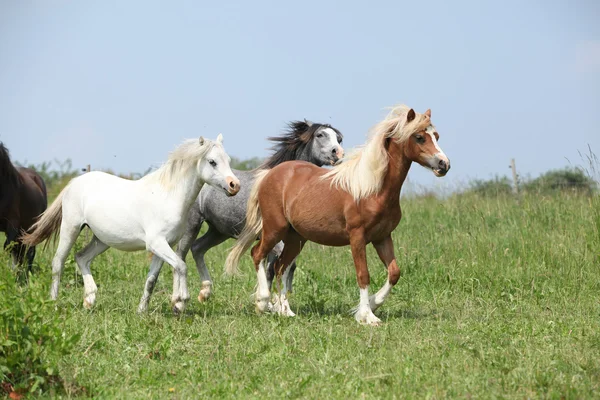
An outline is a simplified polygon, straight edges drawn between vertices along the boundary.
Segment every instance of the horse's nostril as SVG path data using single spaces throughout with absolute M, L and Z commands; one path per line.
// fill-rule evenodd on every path
M 440 169 L 444 170 L 447 169 L 447 165 L 446 161 L 442 160 L 440 160 L 438 165 Z
M 332 150 L 332 154 L 335 155 L 336 155 L 337 151 L 337 149 L 335 148 L 333 149 Z
M 235 189 L 235 183 L 232 181 L 231 180 L 229 184 L 230 188 Z

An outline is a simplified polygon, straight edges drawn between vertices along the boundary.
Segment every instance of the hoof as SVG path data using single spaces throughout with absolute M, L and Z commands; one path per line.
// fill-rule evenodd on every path
M 291 309 L 288 301 L 286 297 L 280 296 L 282 297 L 276 297 L 272 303 L 269 303 L 272 312 L 276 313 L 279 315 L 287 317 L 293 317 L 296 315 Z
M 174 303 L 172 308 L 175 315 L 182 315 L 185 309 L 185 303 L 180 301 L 175 303 Z
M 84 296 L 83 304 L 84 308 L 88 309 L 88 310 L 93 308 L 95 301 L 95 294 L 93 293 L 85 297 Z
M 263 313 L 267 310 L 268 306 L 268 298 L 264 298 L 266 299 L 257 299 L 255 305 L 256 303 L 256 311 L 258 314 L 262 314 Z
M 379 326 L 383 323 L 382 322 L 379 318 L 375 316 L 371 310 L 367 310 L 363 311 L 360 311 L 355 314 L 355 318 L 358 323 L 365 325 L 375 326 Z
M 202 303 L 208 300 L 211 295 L 212 282 L 208 281 L 203 281 L 202 284 L 202 288 L 199 293 L 198 297 L 198 301 Z

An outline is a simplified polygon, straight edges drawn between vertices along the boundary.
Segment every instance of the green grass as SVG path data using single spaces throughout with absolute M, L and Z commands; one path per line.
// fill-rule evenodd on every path
M 194 300 L 201 286 L 192 259 L 188 256 L 190 292 L 193 297 L 184 316 L 174 317 L 170 310 L 171 270 L 165 266 L 146 316 L 135 313 L 150 262 L 146 253 L 123 253 L 111 250 L 99 257 L 92 266 L 99 289 L 95 310 L 89 312 L 82 307 L 83 289 L 71 255 L 63 276 L 56 312 L 46 318 L 60 320 L 65 333 L 82 335 L 73 353 L 59 361 L 60 373 L 67 383 L 62 396 L 73 394 L 123 398 L 193 398 L 208 397 L 267 398 L 441 398 L 445 397 L 504 398 L 594 398 L 600 393 L 600 198 L 563 195 L 550 197 L 500 198 L 454 197 L 444 201 L 431 198 L 403 200 L 403 219 L 394 234 L 396 253 L 403 275 L 385 304 L 376 313 L 384 322 L 382 327 L 359 326 L 348 311 L 358 303 L 358 291 L 349 248 L 327 248 L 310 243 L 300 255 L 291 305 L 298 317 L 288 319 L 272 315 L 256 316 L 251 296 L 256 281 L 248 256 L 240 267 L 246 273 L 237 278 L 222 277 L 223 264 L 230 241 L 209 252 L 206 259 L 215 280 L 214 295 L 206 305 Z M 387 276 L 372 247 L 368 254 L 373 291 L 381 286 Z M 51 250 L 37 252 L 40 269 L 32 279 L 45 282 L 49 289 Z M 5 265 L 9 257 L 2 252 L 1 260 Z

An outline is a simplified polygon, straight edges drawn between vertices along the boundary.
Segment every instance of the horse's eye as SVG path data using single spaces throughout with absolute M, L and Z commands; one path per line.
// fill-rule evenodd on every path
M 216 167 L 217 163 L 213 160 L 209 160 L 209 164 L 214 167 Z
M 425 140 L 423 136 L 421 135 L 416 135 L 415 138 L 417 142 L 417 143 L 422 144 L 426 141 Z
M 324 134 L 320 133 L 318 134 L 317 135 L 318 139 L 319 138 L 323 137 L 323 135 Z

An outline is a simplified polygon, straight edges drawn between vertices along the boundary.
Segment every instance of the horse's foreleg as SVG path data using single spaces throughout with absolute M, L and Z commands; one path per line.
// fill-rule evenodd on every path
M 202 288 L 198 296 L 198 301 L 203 302 L 207 300 L 211 295 L 212 281 L 209 271 L 205 263 L 204 255 L 207 251 L 228 239 L 228 236 L 222 234 L 209 224 L 209 228 L 207 232 L 193 243 L 191 249 L 202 284 Z
M 370 307 L 369 300 L 369 292 L 370 276 L 368 270 L 366 258 L 366 245 L 362 231 L 355 231 L 350 233 L 350 240 L 351 250 L 355 266 L 360 295 L 360 300 L 359 304 L 355 310 L 355 319 L 362 324 L 377 325 L 381 323 L 381 320 L 374 315 Z
M 146 311 L 149 303 L 150 298 L 153 292 L 160 272 L 162 267 L 163 261 L 162 259 L 155 255 L 153 255 L 152 260 L 150 266 L 150 270 L 148 274 L 143 293 L 140 303 L 138 307 L 138 312 L 141 313 Z
M 20 250 L 20 245 L 17 241 L 18 231 L 12 227 L 13 225 L 9 220 L 9 226 L 6 232 L 6 239 L 4 245 L 4 250 L 9 250 L 11 253 L 12 262 L 12 266 L 13 270 L 20 264 L 20 260 L 19 256 Z
M 176 253 L 178 257 L 185 261 L 187 255 L 189 251 L 197 237 L 199 233 L 204 220 L 200 213 L 197 201 L 196 200 L 190 209 L 188 216 L 187 223 L 184 234 L 179 241 L 176 249 Z
M 32 246 L 27 249 L 26 255 L 28 270 L 29 273 L 33 273 L 33 261 L 35 257 L 36 251 L 35 246 Z
M 378 307 L 382 305 L 384 301 L 391 291 L 392 287 L 396 284 L 400 276 L 400 271 L 395 258 L 393 244 L 391 236 L 389 236 L 380 242 L 373 243 L 379 257 L 386 267 L 388 272 L 388 280 L 377 293 L 369 298 L 371 310 L 375 311 Z
M 75 260 L 82 274 L 84 285 L 84 299 L 83 303 L 85 308 L 92 308 L 95 303 L 97 290 L 97 287 L 93 278 L 90 267 L 92 260 L 97 256 L 107 250 L 110 247 L 102 242 L 94 235 L 86 247 L 80 251 L 75 256 Z
M 184 311 L 186 303 L 189 298 L 187 283 L 187 267 L 185 263 L 173 250 L 164 238 L 158 238 L 147 244 L 148 249 L 155 255 L 159 257 L 173 267 L 173 273 L 174 277 L 173 282 L 173 291 L 171 300 L 173 307 L 173 312 L 178 314 Z

